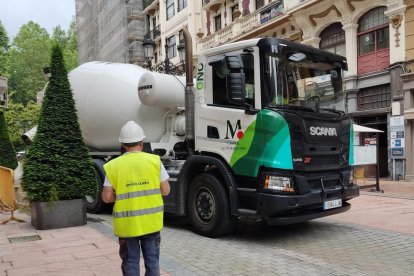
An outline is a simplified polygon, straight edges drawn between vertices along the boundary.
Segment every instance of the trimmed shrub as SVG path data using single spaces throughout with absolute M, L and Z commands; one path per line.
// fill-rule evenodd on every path
M 12 144 L 10 139 L 6 122 L 4 114 L 1 110 L 0 112 L 0 166 L 6 167 L 14 170 L 18 166 L 16 154 L 15 150 Z
M 51 76 L 45 92 L 36 135 L 28 151 L 23 170 L 22 186 L 30 201 L 49 201 L 78 199 L 83 198 L 87 195 L 95 195 L 98 187 L 93 163 L 82 137 L 78 120 L 75 104 L 63 60 L 62 51 L 59 46 L 54 46 L 52 50 L 51 65 Z

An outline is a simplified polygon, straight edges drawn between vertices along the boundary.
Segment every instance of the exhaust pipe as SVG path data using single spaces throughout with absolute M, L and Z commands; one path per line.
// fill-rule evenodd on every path
M 194 143 L 195 137 L 194 117 L 195 107 L 195 101 L 193 83 L 193 56 L 192 41 L 191 36 L 189 32 L 186 27 L 183 30 L 183 35 L 185 40 L 186 50 L 185 54 L 186 60 L 185 66 L 186 70 L 186 81 L 185 96 L 185 100 L 186 114 L 185 112 L 186 120 L 185 122 L 186 126 L 186 135 L 187 143 L 190 155 L 194 154 L 195 147 Z

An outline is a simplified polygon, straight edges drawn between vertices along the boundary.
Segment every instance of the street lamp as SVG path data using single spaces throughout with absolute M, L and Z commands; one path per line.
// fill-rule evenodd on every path
M 169 58 L 169 47 L 167 37 L 165 40 L 165 58 L 164 62 L 153 69 L 151 69 L 151 61 L 154 56 L 155 42 L 147 36 L 143 41 L 144 53 L 145 57 L 148 61 L 148 64 L 151 70 L 162 72 L 168 74 L 182 74 L 183 72 L 178 69 L 174 64 L 172 64 Z M 177 48 L 179 53 L 180 62 L 183 64 L 183 69 L 185 62 L 185 58 L 184 54 L 186 50 L 184 41 L 182 40 Z
M 143 42 L 144 52 L 145 57 L 148 61 L 149 68 L 151 66 L 151 62 L 153 58 L 154 53 L 155 43 L 154 41 L 148 38 L 145 38 Z
M 180 40 L 180 43 L 177 48 L 179 54 L 179 58 L 181 63 L 184 69 L 185 67 L 185 55 L 186 47 L 185 42 L 184 40 Z
M 168 40 L 166 36 L 165 41 L 165 58 L 164 62 L 165 66 L 164 69 L 166 74 L 170 74 L 170 66 L 169 53 L 168 55 L 169 49 Z

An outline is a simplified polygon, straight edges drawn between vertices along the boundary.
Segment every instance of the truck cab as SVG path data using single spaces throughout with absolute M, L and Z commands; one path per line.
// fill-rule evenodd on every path
M 202 173 L 206 175 L 202 182 L 206 184 L 189 183 L 183 191 L 189 191 L 187 210 L 194 225 L 202 234 L 213 235 L 220 232 L 213 229 L 219 227 L 215 217 L 223 208 L 220 197 L 226 197 L 224 204 L 228 204 L 229 217 L 246 217 L 265 220 L 271 224 L 289 224 L 330 215 L 348 210 L 350 206 L 346 201 L 359 195 L 358 186 L 353 183 L 352 167 L 353 161 L 353 144 L 352 122 L 344 112 L 345 101 L 342 83 L 343 71 L 348 68 L 344 57 L 307 46 L 275 38 L 263 38 L 239 42 L 214 48 L 201 53 L 197 67 L 195 91 L 195 156 L 188 158 L 178 179 L 193 179 L 194 175 Z M 224 188 L 220 195 L 209 183 L 220 183 Z M 212 225 L 209 231 L 207 225 Z

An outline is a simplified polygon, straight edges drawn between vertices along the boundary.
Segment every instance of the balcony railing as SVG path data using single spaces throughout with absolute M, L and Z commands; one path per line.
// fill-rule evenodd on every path
M 206 49 L 235 40 L 241 36 L 243 36 L 259 28 L 264 26 L 270 22 L 277 21 L 280 17 L 284 15 L 284 8 L 283 1 L 279 0 L 280 1 L 272 2 L 261 9 L 254 11 L 247 15 L 239 18 L 234 21 L 224 28 L 204 38 L 200 39 L 201 45 L 201 49 Z M 210 5 L 212 1 L 203 1 L 203 3 L 210 2 Z M 221 0 L 215 0 L 212 2 L 219 1 Z
M 145 39 L 150 39 L 155 40 L 159 37 L 160 37 L 161 32 L 160 27 L 160 25 L 158 25 L 158 26 L 154 28 L 154 29 L 150 31 L 146 34 L 145 35 Z
M 243 34 L 255 29 L 260 25 L 260 13 L 256 12 L 255 12 L 243 17 L 211 35 L 201 39 L 200 41 L 203 49 L 207 49 L 218 45 L 226 43 L 238 37 Z

